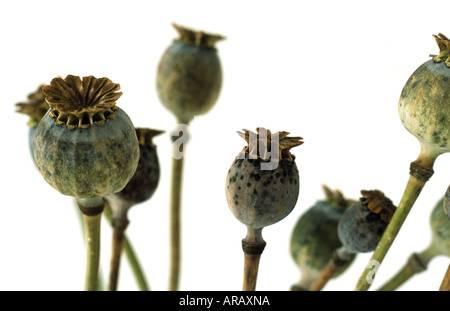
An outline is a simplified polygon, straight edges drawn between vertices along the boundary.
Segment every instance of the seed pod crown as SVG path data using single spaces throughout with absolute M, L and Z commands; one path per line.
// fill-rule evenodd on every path
M 437 35 L 433 35 L 438 45 L 440 51 L 438 55 L 429 55 L 432 57 L 433 61 L 437 63 L 444 62 L 447 67 L 450 67 L 450 57 L 449 53 L 450 45 L 450 40 L 444 35 L 440 33 Z
M 69 75 L 65 79 L 59 78 L 54 78 L 49 85 L 43 86 L 43 91 L 46 97 L 45 99 L 51 108 L 49 116 L 54 119 L 57 125 L 65 125 L 71 130 L 78 128 L 87 128 L 94 124 L 103 125 L 107 119 L 113 119 L 117 110 L 116 101 L 123 93 L 117 92 L 120 88 L 119 84 L 112 83 L 111 79 L 105 78 L 97 78 L 90 76 L 81 78 L 77 76 Z
M 389 223 L 396 208 L 393 204 L 391 200 L 384 195 L 384 193 L 378 190 L 361 190 L 361 203 L 364 205 L 373 213 L 380 215 L 380 217 L 385 223 Z
M 206 33 L 202 31 L 197 31 L 172 23 L 172 25 L 176 30 L 180 36 L 174 41 L 183 41 L 188 44 L 204 47 L 214 48 L 216 42 L 226 39 L 222 35 Z
M 44 94 L 42 90 L 43 85 L 40 85 L 34 92 L 30 93 L 27 97 L 27 101 L 23 102 L 16 103 L 16 112 L 26 114 L 30 117 L 28 124 L 31 128 L 32 127 L 36 126 L 45 114 L 49 108 L 49 106 L 46 101 Z
M 257 133 L 252 132 L 249 130 L 243 129 L 244 132 L 236 132 L 248 143 L 243 152 L 251 159 L 259 159 L 263 161 L 271 161 L 270 153 L 272 145 L 272 141 L 277 142 L 279 150 L 278 157 L 279 160 L 285 159 L 289 161 L 295 160 L 295 156 L 290 153 L 290 149 L 303 144 L 302 137 L 288 137 L 289 132 L 283 131 L 272 134 L 271 131 L 261 127 L 257 127 Z

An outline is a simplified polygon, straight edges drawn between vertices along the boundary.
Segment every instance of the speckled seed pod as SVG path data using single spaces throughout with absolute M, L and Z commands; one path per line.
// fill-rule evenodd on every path
M 263 154 L 259 153 L 259 148 L 252 143 L 262 144 L 266 143 L 261 137 L 261 132 L 266 133 L 265 128 L 257 128 L 258 134 L 252 133 L 252 137 L 257 137 L 255 142 L 249 139 L 251 132 L 247 130 L 239 135 L 245 139 L 248 145 L 234 160 L 228 172 L 226 179 L 226 198 L 230 209 L 237 219 L 252 229 L 259 229 L 274 224 L 287 216 L 295 206 L 299 193 L 299 173 L 295 161 L 295 156 L 290 153 L 290 149 L 303 143 L 300 137 L 287 137 L 288 132 L 277 132 L 279 144 L 279 152 L 277 165 L 275 169 L 267 170 L 262 170 L 262 163 L 270 160 Z M 267 130 L 267 147 L 271 145 L 272 134 Z
M 189 29 L 173 24 L 179 34 L 179 38 L 173 41 L 164 53 L 159 63 L 157 71 L 156 85 L 157 93 L 163 105 L 174 114 L 180 123 L 187 124 L 196 116 L 208 112 L 216 102 L 222 85 L 222 70 L 215 43 L 225 38 L 219 35 L 215 35 Z
M 107 78 L 84 77 L 82 80 L 76 76 L 68 75 L 65 79 L 59 78 L 53 79 L 50 85 L 44 86 L 43 90 L 47 101 L 51 108 L 42 119 L 36 130 L 34 156 L 41 173 L 46 181 L 62 194 L 78 198 L 101 198 L 123 189 L 135 172 L 139 158 L 139 148 L 135 129 L 128 115 L 121 109 L 115 106 L 115 102 L 121 95 L 119 84 L 114 84 Z
M 377 190 L 367 191 L 369 190 L 362 190 L 361 193 L 362 196 L 359 202 L 351 206 L 345 211 L 340 220 L 338 227 L 338 236 L 343 246 L 348 253 L 361 253 L 370 252 L 375 249 L 383 234 L 396 208 L 392 203 L 381 191 Z
M 160 176 L 160 168 L 156 145 L 154 144 L 152 140 L 154 136 L 162 134 L 164 132 L 147 128 L 136 128 L 136 132 L 139 143 L 140 155 L 139 162 L 135 173 L 124 189 L 123 189 L 115 194 L 120 200 L 125 201 L 132 205 L 141 203 L 151 198 L 157 188 Z
M 292 288 L 295 290 L 308 290 L 312 284 L 318 279 L 322 271 L 330 260 L 335 250 L 342 246 L 337 233 L 337 228 L 342 215 L 347 208 L 357 202 L 353 200 L 345 199 L 339 190 L 331 191 L 328 187 L 323 186 L 326 198 L 317 202 L 303 214 L 296 223 L 291 236 L 290 247 L 290 252 L 293 259 L 300 271 L 301 277 L 300 281 Z M 343 267 L 339 267 L 339 271 L 332 277 L 336 277 L 346 270 L 356 256 L 353 256 Z
M 435 156 L 450 151 L 450 67 L 450 63 L 447 57 L 450 41 L 440 33 L 439 36 L 434 36 L 439 46 L 440 50 L 439 56 L 434 56 L 432 60 L 427 61 L 417 68 L 407 81 L 402 91 L 398 106 L 399 116 L 404 127 L 420 141 L 423 149 L 431 156 Z
M 49 109 L 49 106 L 45 100 L 45 97 L 42 90 L 43 85 L 39 85 L 39 86 L 34 92 L 30 93 L 27 97 L 27 101 L 23 102 L 16 103 L 16 112 L 25 114 L 29 116 L 29 119 L 27 124 L 29 127 L 29 136 L 28 134 L 29 147 L 31 154 L 33 154 L 34 146 L 34 138 L 37 127 L 40 121 Z M 33 159 L 34 162 L 34 156 Z

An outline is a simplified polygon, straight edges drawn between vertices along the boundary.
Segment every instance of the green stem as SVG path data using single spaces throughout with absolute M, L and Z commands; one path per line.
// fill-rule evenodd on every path
M 432 244 L 429 247 L 420 253 L 415 253 L 410 256 L 404 266 L 387 282 L 383 286 L 378 289 L 378 291 L 393 291 L 397 289 L 406 282 L 412 277 L 416 274 L 422 272 L 426 270 L 429 263 L 432 259 L 440 254 Z
M 132 269 L 135 280 L 140 291 L 149 291 L 150 288 L 146 279 L 145 274 L 142 268 L 138 258 L 134 249 L 131 242 L 126 235 L 124 235 L 123 242 L 123 249 L 124 251 L 131 269 Z M 105 217 L 110 224 L 112 224 L 112 211 L 110 205 L 108 201 L 106 201 L 105 206 L 104 213 Z
M 181 159 L 172 158 L 172 165 L 171 187 L 170 208 L 170 264 L 169 287 L 169 291 L 177 291 L 179 286 L 181 253 L 181 197 L 182 185 L 184 157 L 179 158 Z
M 120 228 L 113 228 L 112 246 L 111 250 L 110 269 L 108 288 L 108 291 L 117 291 L 120 267 L 121 256 L 123 247 L 124 235 L 124 230 Z
M 96 291 L 98 288 L 98 276 L 99 272 L 100 250 L 100 235 L 101 217 L 101 213 L 93 216 L 83 214 L 83 217 L 86 230 L 87 261 L 86 265 L 85 286 L 85 291 Z
M 86 235 L 84 221 L 83 214 L 79 212 L 78 207 L 77 209 L 77 215 L 79 215 L 79 220 L 82 234 L 83 242 L 86 242 Z M 98 286 L 98 291 L 103 291 L 103 288 L 102 275 L 101 271 L 99 271 Z
M 428 153 L 426 149 L 422 146 L 421 152 L 417 160 L 411 163 L 411 167 L 410 176 L 400 202 L 380 241 L 377 246 L 368 264 L 359 279 L 354 290 L 364 291 L 368 290 L 373 282 L 375 274 L 395 239 L 416 200 L 419 196 L 424 186 L 433 173 L 433 165 L 438 154 Z

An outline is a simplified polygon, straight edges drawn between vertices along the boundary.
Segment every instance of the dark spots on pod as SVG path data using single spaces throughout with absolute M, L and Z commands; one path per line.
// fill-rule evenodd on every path
M 246 185 L 248 186 L 246 187 L 251 187 L 252 184 L 248 182 Z
M 413 84 L 412 82 L 411 88 L 415 89 L 414 88 L 420 83 L 420 80 L 416 80 Z
M 280 173 L 276 173 L 275 175 L 278 179 L 280 177 Z
M 230 176 L 229 183 L 235 183 L 238 175 L 237 171 L 231 178 Z
M 280 181 L 283 185 L 284 182 L 284 178 L 281 178 Z
M 240 178 L 240 180 L 243 180 L 244 179 L 244 175 L 241 175 Z
M 231 171 L 231 167 L 228 171 L 228 175 Z
M 441 142 L 441 138 L 437 132 L 435 132 L 437 131 L 433 132 L 433 141 L 435 144 L 439 144 Z
M 445 115 L 443 113 L 439 118 L 439 122 L 444 123 L 445 123 L 446 119 Z
M 238 198 L 238 196 L 236 193 L 233 197 L 233 198 L 236 202 Z
M 241 190 L 241 186 L 238 186 L 238 190 Z
M 238 202 L 237 201 L 233 202 L 236 204 L 234 205 L 238 205 Z
M 257 195 L 258 193 L 256 189 L 253 189 L 253 194 Z
M 264 187 L 267 187 L 271 182 L 269 179 L 267 182 L 266 180 L 263 184 Z
M 250 176 L 250 178 L 252 178 L 256 180 L 257 181 L 259 181 L 261 178 L 259 174 L 257 174 L 251 173 Z
M 446 82 L 448 82 L 448 77 L 443 77 L 443 81 Z

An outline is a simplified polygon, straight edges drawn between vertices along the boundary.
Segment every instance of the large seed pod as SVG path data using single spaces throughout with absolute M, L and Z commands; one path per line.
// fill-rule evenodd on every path
M 62 194 L 79 198 L 100 198 L 122 190 L 134 174 L 139 160 L 139 148 L 135 129 L 128 115 L 121 109 L 115 106 L 115 102 L 122 94 L 115 92 L 121 88 L 106 78 L 84 77 L 82 81 L 79 77 L 69 75 L 65 79 L 57 78 L 53 79 L 50 85 L 43 87 L 46 99 L 51 108 L 42 119 L 36 131 L 34 157 L 42 175 L 47 182 Z
M 342 246 L 338 236 L 337 229 L 340 220 L 345 210 L 357 201 L 344 198 L 341 192 L 337 190 L 331 191 L 328 187 L 323 186 L 326 198 L 317 202 L 304 213 L 301 216 L 295 225 L 291 236 L 290 245 L 290 252 L 293 259 L 300 271 L 301 279 L 294 287 L 294 289 L 303 290 L 308 290 L 312 284 L 318 279 L 321 273 L 332 257 L 334 252 Z M 333 277 L 336 277 L 343 273 L 350 265 L 355 257 L 354 255 L 344 266 L 339 267 L 339 269 Z
M 220 40 L 224 39 L 222 36 L 209 34 L 202 32 L 195 31 L 173 24 L 180 36 L 178 39 L 174 40 L 164 53 L 158 65 L 156 83 L 157 93 L 163 105 L 174 114 L 180 123 L 187 124 L 196 116 L 208 112 L 215 104 L 219 95 L 222 84 L 222 70 L 215 43 Z
M 253 145 L 249 135 L 250 131 L 244 133 L 239 133 L 248 143 L 247 147 L 235 158 L 227 175 L 226 182 L 226 198 L 230 209 L 237 219 L 252 229 L 259 229 L 275 223 L 286 217 L 292 210 L 296 204 L 299 193 L 299 173 L 295 161 L 295 157 L 288 150 L 303 143 L 300 137 L 287 137 L 288 132 L 275 133 L 279 138 L 279 153 L 276 168 L 272 169 L 262 169 L 264 163 L 271 159 L 258 152 L 259 148 Z M 266 129 L 258 128 L 258 135 L 252 133 L 257 140 L 253 143 L 271 145 L 271 133 L 267 130 L 267 143 L 261 136 L 261 132 L 266 133 Z
M 359 202 L 351 206 L 345 211 L 340 220 L 338 227 L 338 236 L 343 246 L 348 253 L 363 253 L 373 251 L 379 242 L 396 208 L 388 198 L 379 190 L 371 190 L 373 191 L 361 190 L 362 197 Z
M 419 140 L 423 149 L 431 156 L 435 156 L 450 151 L 450 68 L 448 68 L 450 63 L 447 59 L 449 45 L 450 41 L 440 33 L 439 36 L 435 36 L 441 51 L 439 55 L 419 66 L 407 81 L 402 91 L 398 106 L 398 110 L 401 121 L 405 128 Z

